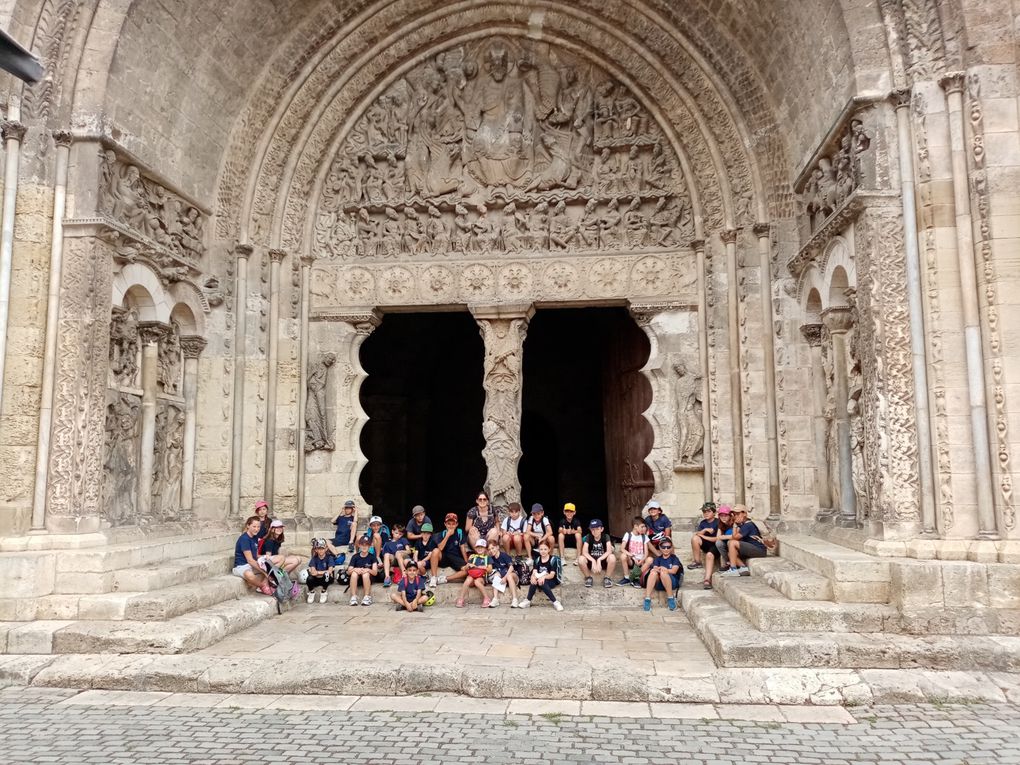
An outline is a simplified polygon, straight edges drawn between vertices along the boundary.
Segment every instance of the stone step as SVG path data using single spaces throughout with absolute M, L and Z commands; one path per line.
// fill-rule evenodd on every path
M 898 612 L 889 605 L 841 603 L 825 601 L 790 600 L 758 577 L 730 577 L 716 574 L 713 578 L 714 589 L 757 629 L 766 632 L 845 632 L 868 633 L 894 631 L 898 630 Z
M 753 577 L 759 577 L 771 587 L 784 595 L 788 599 L 798 601 L 831 601 L 833 597 L 832 588 L 828 579 L 805 569 L 785 559 L 772 557 L 750 560 L 749 567 Z
M 781 556 L 795 564 L 829 580 L 834 601 L 846 603 L 889 603 L 891 574 L 889 561 L 849 549 L 818 538 L 796 535 L 785 535 L 781 538 L 779 551 Z
M 52 595 L 24 602 L 22 610 L 17 613 L 18 618 L 6 620 L 83 620 L 87 621 L 146 620 L 163 621 L 203 607 L 244 596 L 249 590 L 240 578 L 226 573 L 203 581 L 181 584 L 150 591 L 124 592 L 111 592 L 92 595 Z
M 214 644 L 231 634 L 252 626 L 276 613 L 275 600 L 261 595 L 251 596 L 216 604 L 164 621 L 40 621 L 25 623 L 0 623 L 0 652 L 9 654 L 140 653 L 175 654 L 196 651 Z
M 931 635 L 921 636 L 878 633 L 763 632 L 738 613 L 718 592 L 689 589 L 682 593 L 682 605 L 692 625 L 720 667 L 786 667 L 862 669 L 915 668 L 941 670 L 973 670 L 1011 672 L 1020 671 L 1020 638 L 1013 636 L 953 636 Z
M 232 567 L 233 557 L 232 553 L 220 552 L 149 565 L 136 568 L 122 569 L 114 572 L 113 583 L 113 591 L 149 592 L 170 586 L 207 579 L 211 577 L 229 573 Z

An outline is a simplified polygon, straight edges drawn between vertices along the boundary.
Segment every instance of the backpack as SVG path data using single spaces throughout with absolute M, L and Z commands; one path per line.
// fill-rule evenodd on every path
M 296 598 L 297 589 L 294 583 L 284 569 L 271 563 L 267 560 L 264 565 L 276 602 L 278 614 L 282 613 L 282 603 Z
M 753 537 L 765 546 L 767 552 L 771 552 L 775 550 L 778 545 L 778 540 L 775 532 L 771 529 L 762 521 L 754 521 L 760 532 L 760 536 Z
M 517 557 L 513 562 L 512 566 L 518 580 L 521 585 L 527 584 L 530 580 L 530 569 L 527 563 L 523 557 Z

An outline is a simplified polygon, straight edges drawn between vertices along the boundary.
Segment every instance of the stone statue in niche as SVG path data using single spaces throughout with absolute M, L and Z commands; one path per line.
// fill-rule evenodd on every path
M 703 452 L 705 431 L 702 416 L 703 411 L 702 392 L 703 388 L 701 375 L 692 370 L 691 366 L 685 359 L 681 358 L 673 363 L 672 370 L 676 377 L 674 384 L 674 401 L 675 421 L 673 437 L 676 448 L 677 460 L 676 467 L 681 468 L 700 464 L 699 459 Z
M 863 176 L 861 158 L 869 152 L 871 145 L 871 138 L 862 120 L 856 117 L 844 128 L 839 137 L 838 148 L 819 158 L 804 184 L 801 195 L 810 230 L 813 234 L 842 205 L 861 184 Z
M 822 356 L 826 393 L 826 398 L 823 413 L 826 423 L 825 458 L 828 465 L 829 491 L 834 511 L 838 511 L 840 504 L 841 490 L 840 486 L 839 445 L 835 409 L 835 371 L 832 353 L 831 340 L 827 331 L 823 334 Z
M 164 334 L 159 345 L 158 358 L 159 373 L 158 382 L 164 393 L 168 395 L 176 395 L 180 393 L 182 369 L 182 357 L 180 337 L 180 325 L 175 321 L 171 320 L 169 331 Z
M 860 353 L 860 344 L 859 317 L 857 312 L 856 291 L 851 287 L 846 293 L 854 315 L 854 325 L 848 336 L 847 348 L 848 356 L 848 390 L 849 394 L 847 406 L 850 428 L 851 447 L 852 481 L 855 494 L 858 520 L 863 521 L 870 515 L 870 500 L 868 484 L 868 467 L 865 455 L 865 447 L 863 399 L 863 377 Z
M 171 520 L 179 515 L 181 496 L 181 484 L 183 467 L 184 412 L 176 406 L 167 405 L 161 407 L 157 413 L 155 431 L 153 470 L 153 500 L 151 504 L 155 516 L 151 519 L 141 519 L 159 522 Z
M 137 511 L 136 506 L 138 458 L 138 427 L 140 419 L 140 399 L 135 396 L 122 394 L 117 396 L 107 407 L 105 426 L 104 470 L 103 487 L 103 507 L 106 519 L 114 526 L 130 524 L 136 522 Z
M 329 369 L 336 363 L 336 354 L 329 352 L 321 355 L 319 359 L 309 370 L 307 382 L 307 397 L 305 418 L 306 436 L 304 448 L 306 452 L 321 450 L 332 451 L 335 447 L 329 422 L 326 395 Z
M 344 259 L 466 257 L 506 253 L 660 248 L 682 246 L 693 237 L 693 228 L 680 219 L 681 208 L 666 221 L 667 197 L 681 198 L 686 193 L 676 156 L 658 126 L 635 95 L 595 65 L 545 42 L 495 36 L 462 44 L 436 54 L 390 85 L 355 123 L 331 164 L 316 217 L 315 240 L 320 256 Z M 640 219 L 650 222 L 658 214 L 653 234 L 637 235 Z M 549 216 L 542 235 L 532 218 Z M 628 208 L 631 236 L 621 219 Z
M 138 387 L 138 314 L 133 308 L 126 310 L 114 307 L 112 315 L 109 360 L 114 383 L 130 387 Z

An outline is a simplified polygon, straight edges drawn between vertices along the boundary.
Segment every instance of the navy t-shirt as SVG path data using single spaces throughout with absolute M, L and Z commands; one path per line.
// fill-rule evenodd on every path
M 245 556 L 245 550 L 250 551 L 253 558 L 257 559 L 259 555 L 258 549 L 259 545 L 259 537 L 250 537 L 246 531 L 240 535 L 235 545 L 235 550 L 234 567 L 249 564 Z
M 271 519 L 267 518 L 260 521 L 260 528 L 257 536 L 260 540 L 268 534 L 269 526 Z
M 512 559 L 506 552 L 500 552 L 498 556 L 494 557 L 490 556 L 494 572 L 498 573 L 500 577 L 506 577 L 513 563 Z
M 282 543 L 278 540 L 272 539 L 267 536 L 261 541 L 262 549 L 262 554 L 271 555 L 279 555 Z
M 660 555 L 653 560 L 653 567 L 660 566 L 667 568 L 671 568 L 675 566 L 679 567 L 681 565 L 679 558 L 674 554 L 665 557 Z M 677 568 L 677 576 L 682 569 L 683 568 Z
M 354 519 L 354 514 L 349 515 L 340 515 L 335 519 L 334 524 L 337 527 L 334 539 L 334 543 L 338 545 L 344 545 L 349 544 L 351 536 L 351 529 Z
M 761 537 L 761 531 L 753 521 L 747 521 L 739 526 L 740 542 L 747 542 L 761 549 L 765 549 L 764 543 L 752 537 Z
M 370 554 L 365 554 L 357 553 L 350 560 L 348 568 L 352 569 L 357 568 L 371 569 L 377 562 L 374 556 Z
M 404 593 L 407 600 L 410 601 L 414 600 L 417 596 L 424 588 L 424 581 L 420 576 L 410 580 L 407 576 L 403 577 L 398 585 L 398 592 Z
M 421 528 L 424 524 L 432 524 L 431 519 L 426 515 L 425 515 L 420 525 L 413 517 L 407 522 L 405 532 L 407 533 L 419 535 L 422 533 Z
M 697 527 L 697 531 L 699 532 L 707 530 L 716 531 L 718 527 L 718 521 L 714 519 L 708 520 L 704 520 L 700 521 Z
M 328 553 L 322 558 L 313 554 L 308 563 L 308 568 L 320 572 L 324 572 L 334 565 L 334 557 Z
M 414 541 L 412 548 L 416 553 L 416 560 L 424 560 L 430 553 L 436 549 L 437 541 L 435 534 L 431 534 L 427 542 L 423 538 Z
M 649 537 L 659 533 L 663 532 L 672 526 L 671 522 L 665 514 L 660 514 L 657 519 L 652 520 L 651 516 L 645 518 L 645 523 L 648 529 Z
M 406 538 L 401 537 L 399 540 L 388 540 L 383 546 L 383 553 L 386 554 L 394 555 L 399 551 L 403 550 L 408 547 L 409 544 Z
M 461 546 L 464 542 L 464 535 L 462 529 L 458 528 L 453 532 L 451 540 L 444 546 L 443 553 L 446 555 L 452 555 L 462 557 L 462 553 Z M 447 537 L 447 531 L 445 528 L 436 535 L 437 543 Z

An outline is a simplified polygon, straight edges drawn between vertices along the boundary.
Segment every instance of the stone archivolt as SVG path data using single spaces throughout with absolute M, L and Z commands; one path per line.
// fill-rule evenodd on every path
M 692 204 L 674 153 L 651 116 L 627 88 L 594 65 L 545 44 L 494 37 L 439 52 L 388 87 L 354 125 L 332 162 L 316 216 L 315 246 L 320 256 L 350 261 L 452 257 L 469 258 L 496 253 L 523 255 L 553 252 L 587 252 L 668 248 L 686 243 L 695 236 Z

